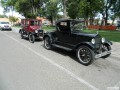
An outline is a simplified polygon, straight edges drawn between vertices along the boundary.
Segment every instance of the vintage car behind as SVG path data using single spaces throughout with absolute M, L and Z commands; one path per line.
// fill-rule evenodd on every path
M 56 22 L 56 30 L 52 32 L 49 32 L 45 34 L 43 40 L 44 38 L 44 47 L 47 49 L 52 49 L 50 48 L 55 47 L 67 50 L 68 51 L 74 51 L 72 50 L 76 51 L 76 54 L 78 59 L 81 64 L 86 65 L 90 65 L 93 61 L 94 60 L 101 57 L 104 58 L 108 58 L 106 57 L 110 56 L 111 52 L 111 47 L 112 43 L 99 35 L 100 34 L 91 34 L 83 32 L 83 30 L 81 30 L 83 21 L 75 20 L 60 20 Z
M 19 34 L 20 32 L 21 36 L 22 39 L 26 37 L 30 39 L 28 40 L 32 43 L 34 43 L 35 39 L 41 39 L 42 40 L 43 39 L 44 31 L 41 29 L 42 25 L 42 21 L 41 20 L 31 19 L 22 19 L 21 21 L 22 29 L 20 29 Z

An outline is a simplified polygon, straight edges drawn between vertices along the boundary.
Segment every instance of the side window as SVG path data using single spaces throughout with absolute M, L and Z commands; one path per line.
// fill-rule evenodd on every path
M 58 25 L 60 31 L 63 32 L 68 32 L 69 31 L 69 27 L 68 22 L 60 22 Z
M 25 24 L 27 27 L 29 25 L 29 21 L 26 21 Z
M 67 22 L 61 22 L 60 25 L 64 27 L 67 26 Z
M 30 25 L 33 26 L 34 26 L 34 20 L 33 22 L 32 20 Z

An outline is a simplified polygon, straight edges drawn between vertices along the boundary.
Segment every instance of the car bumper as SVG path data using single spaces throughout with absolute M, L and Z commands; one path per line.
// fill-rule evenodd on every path
M 38 32 L 40 33 L 35 33 L 35 37 L 39 39 L 43 39 L 44 33 L 42 32 Z
M 95 55 L 95 59 L 105 56 L 112 53 L 110 52 L 112 51 L 105 51 L 105 52 L 98 54 Z

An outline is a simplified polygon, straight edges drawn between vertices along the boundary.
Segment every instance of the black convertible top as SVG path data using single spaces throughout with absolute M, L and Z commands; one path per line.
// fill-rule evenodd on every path
M 63 19 L 56 21 L 56 25 L 57 24 L 61 22 L 70 22 L 72 21 L 75 22 L 73 21 L 78 22 L 84 22 L 84 20 L 81 20 L 77 19 L 79 20 L 75 19 Z

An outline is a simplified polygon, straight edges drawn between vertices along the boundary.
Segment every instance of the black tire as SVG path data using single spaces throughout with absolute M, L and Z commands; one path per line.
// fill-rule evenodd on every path
M 86 46 L 80 46 L 77 50 L 77 57 L 80 63 L 86 66 L 90 65 L 93 61 L 95 56 L 94 52 L 88 47 Z
M 30 33 L 29 36 L 29 41 L 30 43 L 34 43 L 35 42 L 35 38 L 34 34 Z
M 44 47 L 49 50 L 52 48 L 51 43 L 50 37 L 45 37 L 44 42 Z
M 24 39 L 24 34 L 23 30 L 20 31 L 21 37 L 21 39 Z
M 111 50 L 111 46 L 109 45 L 104 45 L 103 48 L 104 49 L 103 52 L 106 51 L 110 51 Z M 102 57 L 104 59 L 110 56 L 111 54 L 112 53 L 108 54 Z

